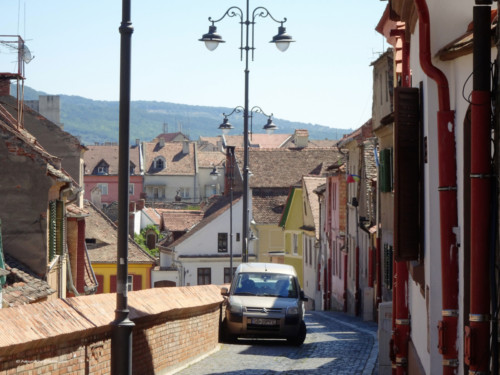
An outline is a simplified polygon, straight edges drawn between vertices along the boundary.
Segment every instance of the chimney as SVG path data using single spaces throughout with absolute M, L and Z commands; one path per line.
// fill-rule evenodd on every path
M 182 150 L 183 154 L 189 154 L 190 150 L 188 149 L 190 149 L 189 145 L 189 141 L 184 141 L 183 144 L 183 148 Z
M 141 211 L 145 206 L 145 199 L 141 199 L 143 198 L 139 199 L 136 203 L 136 209 L 137 211 Z
M 5 77 L 1 77 L 0 75 L 0 96 L 10 96 L 10 79 Z
M 162 137 L 160 137 L 159 140 L 159 145 L 160 147 L 164 147 L 165 145 L 165 139 Z
M 307 147 L 308 143 L 308 130 L 306 129 L 296 129 L 295 132 L 295 143 L 296 147 L 300 148 L 304 148 Z
M 137 138 L 135 142 L 136 146 L 139 146 L 140 144 L 140 139 Z

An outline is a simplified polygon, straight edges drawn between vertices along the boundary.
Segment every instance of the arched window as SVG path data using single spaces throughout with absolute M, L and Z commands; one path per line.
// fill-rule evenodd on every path
M 154 165 L 153 165 L 155 169 L 160 170 L 164 169 L 166 166 L 165 160 L 161 157 L 157 157 L 154 162 Z

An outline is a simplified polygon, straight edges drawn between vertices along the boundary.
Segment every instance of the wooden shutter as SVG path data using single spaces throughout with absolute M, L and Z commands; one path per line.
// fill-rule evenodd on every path
M 116 289 L 117 276 L 115 275 L 111 275 L 110 278 L 110 293 L 116 293 L 117 287 Z
M 404 261 L 415 260 L 419 259 L 420 237 L 420 159 L 420 127 L 419 92 L 418 88 L 407 88 L 397 87 L 395 91 L 394 159 L 394 224 L 395 228 L 394 237 L 394 248 L 396 261 Z
M 392 152 L 391 148 L 381 149 L 380 154 L 379 180 L 380 182 L 379 187 L 381 192 L 392 192 Z
M 138 290 L 142 290 L 142 275 L 133 274 L 133 286 L 132 290 L 136 291 Z
M 96 278 L 98 285 L 98 286 L 96 294 L 100 294 L 103 293 L 104 289 L 103 287 L 104 285 L 104 276 L 102 275 L 96 274 Z

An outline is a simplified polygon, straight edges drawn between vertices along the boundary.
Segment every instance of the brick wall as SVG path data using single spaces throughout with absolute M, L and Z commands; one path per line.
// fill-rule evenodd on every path
M 103 294 L 49 301 L 19 307 L 0 310 L 0 374 L 109 374 L 111 369 L 111 323 L 114 319 L 116 300 L 116 294 Z M 218 287 L 213 285 L 171 288 L 158 288 L 132 292 L 128 293 L 129 317 L 135 324 L 133 332 L 133 344 L 132 373 L 137 374 L 152 374 L 174 368 L 216 348 L 218 341 L 223 298 Z

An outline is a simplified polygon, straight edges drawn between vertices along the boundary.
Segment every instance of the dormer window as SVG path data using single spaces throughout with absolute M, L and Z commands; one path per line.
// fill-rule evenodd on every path
M 96 166 L 94 169 L 93 174 L 102 175 L 108 175 L 109 173 L 109 165 L 103 158 Z
M 160 157 L 156 158 L 153 164 L 154 169 L 159 170 L 161 170 L 165 168 L 166 167 L 165 163 L 166 164 L 164 159 Z
M 108 167 L 106 166 L 99 166 L 97 169 L 98 174 L 101 175 L 107 175 L 108 173 Z
M 135 164 L 131 162 L 130 163 L 130 167 L 129 165 L 130 171 L 129 170 L 130 174 L 131 175 L 135 175 Z

